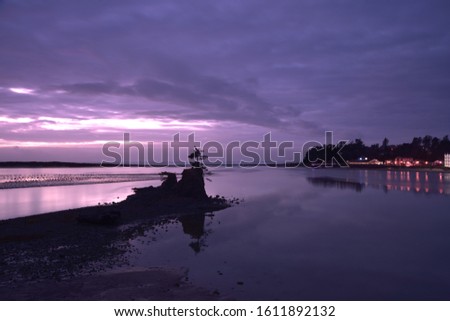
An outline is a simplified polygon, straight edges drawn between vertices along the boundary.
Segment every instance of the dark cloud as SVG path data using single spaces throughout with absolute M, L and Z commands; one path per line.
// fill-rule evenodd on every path
M 81 119 L 147 117 L 161 119 L 213 121 L 221 128 L 223 136 L 227 137 L 226 126 L 220 127 L 219 123 L 233 123 L 233 136 L 240 127 L 247 136 L 251 128 L 256 133 L 272 130 L 290 137 L 296 134 L 303 139 L 316 138 L 322 130 L 333 130 L 343 136 L 361 135 L 366 140 L 376 142 L 387 136 L 393 141 L 404 139 L 406 133 L 411 136 L 429 134 L 442 136 L 448 133 L 450 90 L 450 26 L 448 1 L 363 1 L 329 0 L 235 1 L 200 1 L 178 2 L 170 1 L 132 2 L 115 1 L 0 1 L 0 109 L 4 117 L 55 117 Z M 84 128 L 78 133 L 68 133 L 75 139 L 88 139 L 95 133 Z M 14 136 L 14 122 L 0 130 L 1 138 Z M 15 94 L 8 88 L 27 88 L 35 90 L 32 94 Z M 35 131 L 36 137 L 49 138 L 44 132 Z M 27 139 L 17 134 L 16 139 Z

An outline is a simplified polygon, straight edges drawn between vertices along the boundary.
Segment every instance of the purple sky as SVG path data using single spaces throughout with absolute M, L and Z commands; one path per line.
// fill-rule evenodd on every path
M 132 140 L 149 141 L 170 140 L 177 131 L 185 135 L 194 131 L 199 141 L 218 140 L 224 143 L 234 139 L 261 141 L 263 134 L 271 131 L 276 140 L 292 140 L 299 144 L 311 139 L 323 141 L 324 130 L 332 130 L 339 139 L 361 138 L 369 144 L 379 142 L 386 136 L 395 144 L 428 134 L 441 137 L 449 133 L 450 105 L 450 1 L 363 1 L 323 0 L 261 1 L 92 1 L 6 1 L 0 1 L 0 160 L 54 160 L 97 161 L 101 159 L 100 147 L 103 141 L 121 140 L 123 132 L 130 132 Z

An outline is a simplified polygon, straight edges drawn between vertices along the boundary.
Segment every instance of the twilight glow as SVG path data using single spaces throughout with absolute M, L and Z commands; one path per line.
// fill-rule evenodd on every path
M 35 91 L 34 90 L 25 88 L 9 88 L 10 91 L 14 93 L 21 94 L 31 94 Z
M 160 0 L 136 2 L 44 1 L 0 1 L 0 149 L 0 160 L 54 160 L 99 161 L 98 146 L 100 142 L 120 140 L 124 132 L 129 132 L 134 140 L 167 140 L 179 131 L 184 135 L 195 131 L 199 140 L 261 140 L 263 133 L 272 132 L 276 139 L 294 141 L 323 140 L 324 130 L 332 130 L 337 139 L 361 138 L 368 144 L 379 143 L 387 136 L 393 144 L 408 141 L 415 136 L 433 135 L 441 137 L 449 133 L 450 106 L 450 37 L 449 2 L 437 0 L 424 1 L 412 0 L 364 2 L 356 1 L 308 1 L 286 0 L 281 2 L 239 1 L 205 1 L 185 2 Z M 87 152 L 72 151 L 66 146 L 86 146 Z
M 189 121 L 167 120 L 145 119 L 141 118 L 133 119 L 103 119 L 99 118 L 93 119 L 73 119 L 65 118 L 43 117 L 39 117 L 38 121 L 42 122 L 38 126 L 44 129 L 59 131 L 70 130 L 87 129 L 100 132 L 105 131 L 122 132 L 128 130 L 145 130 L 168 129 L 183 129 L 193 131 L 203 130 L 212 127 L 212 123 L 204 121 Z

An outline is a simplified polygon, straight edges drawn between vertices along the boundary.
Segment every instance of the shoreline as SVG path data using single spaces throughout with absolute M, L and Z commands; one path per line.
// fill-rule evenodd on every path
M 315 169 L 319 169 L 323 170 L 330 169 L 341 169 L 345 170 L 352 169 L 387 170 L 400 171 L 418 171 L 423 172 L 427 171 L 432 172 L 450 172 L 450 168 L 436 167 L 427 167 L 423 166 L 419 167 L 394 166 L 378 165 L 351 165 L 347 167 L 334 166 L 332 167 L 319 166 L 317 167 L 300 167 L 298 168 Z
M 134 178 L 120 179 L 117 174 L 111 174 L 110 176 L 116 176 L 116 179 L 112 178 L 108 181 L 109 180 L 97 181 L 79 181 L 75 182 L 71 181 L 57 181 L 53 180 L 33 181 L 21 181 L 13 183 L 9 182 L 0 183 L 0 190 L 22 189 L 27 188 L 53 187 L 66 186 L 92 185 L 99 184 L 111 184 L 118 183 L 139 182 L 148 181 L 148 182 L 160 180 L 160 174 L 131 174 L 137 176 Z M 120 174 L 124 177 L 130 177 L 130 174 Z M 105 177 L 109 176 L 106 173 Z
M 297 168 L 309 169 L 314 171 L 334 169 L 345 170 L 362 170 L 385 171 L 409 171 L 422 172 L 445 173 L 450 173 L 450 168 L 418 167 L 412 167 L 372 166 L 362 165 L 360 166 L 353 166 L 344 168 L 340 167 L 318 167 L 314 168 L 300 167 L 294 167 Z M 138 182 L 143 182 L 147 181 L 151 184 L 157 181 L 156 176 L 158 176 L 158 181 L 161 173 L 157 174 L 144 174 L 147 176 L 152 176 L 153 179 L 149 180 L 135 180 L 115 182 L 80 183 L 60 184 L 40 186 L 23 186 L 15 188 L 3 188 L 0 186 L 0 191 L 27 189 L 51 187 L 60 187 L 83 186 L 111 184 L 116 184 Z M 35 217 L 41 215 L 64 212 L 72 210 L 81 210 L 85 208 L 103 206 L 107 203 L 98 203 L 86 206 L 62 209 L 54 212 L 46 212 L 34 214 L 30 214 L 26 216 L 22 216 L 0 219 L 0 223 L 5 221 L 17 219 L 23 219 L 29 217 Z M 119 204 L 112 201 L 106 205 Z M 176 173 L 177 178 L 182 174 Z M 133 192 L 130 192 L 129 196 L 133 195 Z M 126 176 L 130 174 L 122 174 Z
M 189 282 L 187 276 L 187 270 L 182 268 L 154 267 L 142 268 L 135 268 L 111 270 L 91 275 L 80 276 L 67 280 L 46 279 L 39 282 L 28 284 L 22 284 L 13 288 L 9 288 L 4 292 L 0 287 L 0 300 L 5 301 L 120 301 L 147 301 L 151 300 L 202 301 L 208 301 L 221 299 L 218 293 L 197 286 Z
M 151 186 L 138 189 L 124 201 L 115 204 L 85 207 L 4 220 L 0 224 L 0 300 L 48 300 L 57 299 L 60 294 L 67 300 L 88 300 L 171 299 L 176 300 L 217 299 L 217 295 L 188 283 L 183 273 L 172 271 L 178 268 L 142 267 L 136 272 L 134 267 L 130 267 L 127 257 L 131 250 L 130 240 L 143 235 L 168 222 L 180 222 L 181 218 L 192 216 L 196 217 L 224 209 L 230 206 L 225 199 L 208 197 L 203 199 L 198 199 L 176 194 L 163 187 L 164 183 L 158 187 Z M 136 282 L 141 278 L 148 281 L 144 292 Z M 67 289 L 77 286 L 78 290 L 70 296 Z M 114 280 L 123 280 L 120 290 Z M 125 291 L 130 297 L 119 296 L 121 291 Z M 134 294 L 132 289 L 140 289 Z

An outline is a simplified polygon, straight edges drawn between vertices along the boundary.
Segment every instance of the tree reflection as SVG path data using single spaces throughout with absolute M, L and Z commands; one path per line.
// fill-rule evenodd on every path
M 342 189 L 352 189 L 358 192 L 362 191 L 364 187 L 364 184 L 358 182 L 352 181 L 345 179 L 341 179 L 330 177 L 308 177 L 307 179 L 311 184 L 315 185 L 319 185 L 325 187 L 334 187 Z

